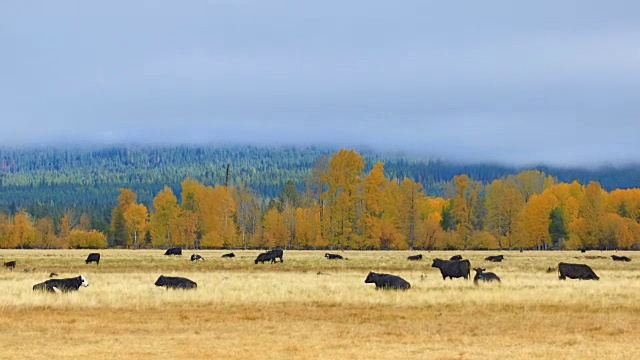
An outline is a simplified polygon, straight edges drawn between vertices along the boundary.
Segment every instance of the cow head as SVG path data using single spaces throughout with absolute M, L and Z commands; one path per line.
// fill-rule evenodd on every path
M 476 273 L 480 274 L 484 271 L 486 271 L 486 269 L 484 268 L 476 268 L 472 269 L 477 272 Z
M 88 287 L 89 285 L 88 281 L 86 279 L 83 275 L 80 275 L 79 277 L 82 282 L 81 281 L 81 286 L 83 286 Z
M 434 259 L 433 260 L 432 267 L 434 267 L 439 268 L 442 264 L 443 260 L 439 259 L 440 258 L 436 258 Z
M 160 276 L 155 283 L 155 286 L 164 286 L 165 284 L 165 280 L 163 275 L 160 275 Z
M 375 272 L 370 272 L 364 282 L 367 283 L 371 283 L 375 282 L 375 280 L 378 274 L 374 273 Z

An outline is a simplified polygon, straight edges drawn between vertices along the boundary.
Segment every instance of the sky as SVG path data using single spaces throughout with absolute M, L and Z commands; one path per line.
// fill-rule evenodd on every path
M 190 1 L 39 1 L 3 0 L 0 4 L 0 145 L 11 146 L 70 144 L 220 144 L 365 146 L 451 161 L 572 166 L 592 166 L 640 163 L 640 2 L 634 1 L 415 1 L 280 1 L 276 0 Z

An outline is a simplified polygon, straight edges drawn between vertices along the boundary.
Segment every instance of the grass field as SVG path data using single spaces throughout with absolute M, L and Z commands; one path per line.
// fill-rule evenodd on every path
M 162 250 L 101 250 L 101 265 L 83 263 L 89 251 L 71 250 L 0 250 L 0 261 L 17 260 L 16 270 L 0 269 L 0 359 L 88 358 L 93 359 L 487 359 L 499 358 L 580 359 L 632 359 L 637 356 L 640 327 L 640 258 L 627 263 L 612 262 L 608 252 L 506 252 L 503 263 L 486 263 L 483 258 L 499 252 L 342 252 L 349 260 L 325 260 L 321 251 L 284 251 L 284 264 L 253 264 L 258 251 L 235 251 L 235 259 L 220 259 L 224 251 L 197 251 L 207 260 L 191 263 L 188 250 L 182 257 L 165 257 Z M 458 253 L 471 260 L 472 267 L 480 266 L 499 275 L 503 283 L 474 286 L 472 280 L 443 280 L 438 270 L 431 267 L 433 257 L 447 258 Z M 51 271 L 65 278 L 84 274 L 91 286 L 67 294 L 33 293 L 32 286 L 47 279 Z M 558 280 L 557 272 L 547 273 L 547 267 L 556 267 L 560 261 L 590 264 L 601 281 Z M 397 274 L 412 284 L 410 291 L 376 291 L 374 285 L 363 283 L 368 271 Z M 187 277 L 199 283 L 196 291 L 170 291 L 153 286 L 159 274 Z M 423 253 L 423 261 L 411 262 L 406 260 L 407 255 Z M 634 253 L 617 252 L 634 259 Z

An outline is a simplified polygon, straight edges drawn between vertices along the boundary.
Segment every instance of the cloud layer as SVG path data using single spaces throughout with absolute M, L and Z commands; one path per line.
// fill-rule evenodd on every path
M 635 16 L 640 10 L 637 2 L 541 1 L 526 4 L 508 1 L 472 2 L 462 9 L 459 3 L 408 1 L 399 3 L 360 1 L 327 1 L 310 4 L 288 1 L 192 1 L 184 3 L 165 1 L 113 1 L 98 5 L 65 1 L 7 2 L 0 13 L 0 42 L 5 56 L 0 57 L 0 104 L 1 142 L 7 146 L 49 143 L 224 143 L 368 145 L 461 161 L 495 161 L 518 164 L 589 165 L 635 162 L 639 159 L 640 109 L 638 90 L 640 83 L 640 24 Z

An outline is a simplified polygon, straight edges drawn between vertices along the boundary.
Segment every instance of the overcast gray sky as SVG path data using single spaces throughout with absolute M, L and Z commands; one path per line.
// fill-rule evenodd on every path
M 158 1 L 37 1 L 3 0 L 0 4 L 0 142 L 6 146 L 61 143 L 108 144 L 127 143 L 218 143 L 366 145 L 458 161 L 495 161 L 520 164 L 587 165 L 634 162 L 640 160 L 640 2 L 636 1 L 347 1 Z

